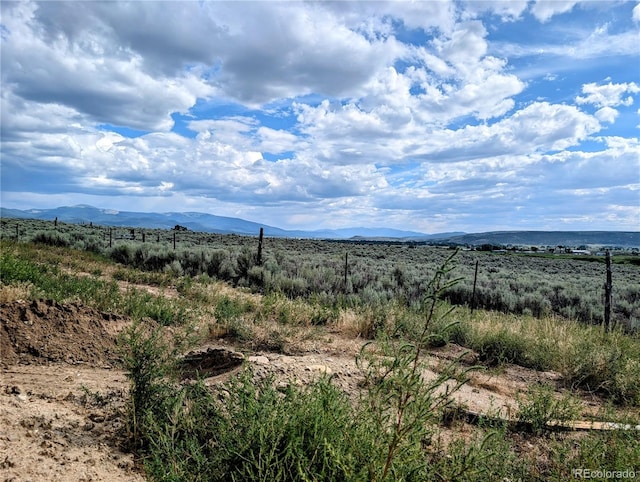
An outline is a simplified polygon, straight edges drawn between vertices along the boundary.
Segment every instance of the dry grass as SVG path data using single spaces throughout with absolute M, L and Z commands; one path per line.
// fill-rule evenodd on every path
M 31 283 L 20 283 L 12 285 L 0 285 L 0 303 L 4 303 L 16 301 L 21 300 L 27 300 L 31 298 L 32 287 Z
M 338 318 L 331 326 L 332 332 L 339 333 L 346 337 L 357 338 L 362 337 L 369 329 L 368 325 L 364 317 L 360 314 L 351 309 L 340 310 Z

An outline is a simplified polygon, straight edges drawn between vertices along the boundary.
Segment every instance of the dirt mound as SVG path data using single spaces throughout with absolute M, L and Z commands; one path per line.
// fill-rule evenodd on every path
M 182 378 L 213 377 L 233 370 L 242 365 L 245 358 L 243 354 L 229 349 L 225 347 L 204 347 L 199 350 L 193 351 L 184 356 L 180 363 L 181 372 Z
M 0 362 L 5 365 L 20 363 L 45 364 L 51 362 L 83 363 L 95 366 L 111 365 L 119 359 L 116 343 L 116 335 L 129 321 L 124 317 L 98 311 L 76 303 L 63 304 L 50 300 L 36 300 L 31 302 L 15 301 L 0 304 Z

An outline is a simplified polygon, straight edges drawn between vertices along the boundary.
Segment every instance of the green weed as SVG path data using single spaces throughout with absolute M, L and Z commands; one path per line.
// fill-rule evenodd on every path
M 537 434 L 549 428 L 549 424 L 555 422 L 565 422 L 578 419 L 581 405 L 577 400 L 570 395 L 559 397 L 555 395 L 553 387 L 546 385 L 538 385 L 530 388 L 524 398 L 518 397 L 518 409 L 519 421 L 528 426 L 530 426 L 532 431 Z

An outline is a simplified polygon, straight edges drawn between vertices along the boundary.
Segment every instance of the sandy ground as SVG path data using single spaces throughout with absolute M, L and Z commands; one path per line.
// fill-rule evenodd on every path
M 141 464 L 123 448 L 128 380 L 119 366 L 116 335 L 130 323 L 126 318 L 102 313 L 77 304 L 60 304 L 50 301 L 15 301 L 0 303 L 0 481 L 144 481 Z M 331 336 L 331 342 L 316 341 L 291 355 L 267 352 L 238 353 L 235 347 L 221 343 L 200 347 L 195 353 L 208 357 L 209 384 L 220 383 L 239 370 L 242 362 L 252 364 L 256 377 L 275 376 L 276 383 L 304 385 L 326 373 L 331 375 L 338 386 L 351 395 L 357 394 L 364 377 L 355 364 L 355 356 L 364 341 Z M 506 367 L 499 372 L 483 371 L 472 372 L 469 382 L 454 395 L 458 403 L 478 412 L 508 415 L 517 407 L 515 396 L 537 382 L 556 383 L 558 374 L 529 370 L 519 367 Z M 461 347 L 450 345 L 430 352 L 426 377 L 434 377 L 443 365 L 463 352 Z
M 127 382 L 121 370 L 74 366 L 61 363 L 49 365 L 13 365 L 3 369 L 0 380 L 0 457 L 0 479 L 6 481 L 140 481 L 145 479 L 135 464 L 133 456 L 122 451 L 119 445 L 123 428 L 124 406 Z

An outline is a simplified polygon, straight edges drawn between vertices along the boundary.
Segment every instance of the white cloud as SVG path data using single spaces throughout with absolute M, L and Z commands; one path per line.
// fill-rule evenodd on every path
M 298 137 L 287 131 L 274 129 L 262 126 L 257 131 L 258 145 L 259 151 L 277 154 L 289 151 L 293 151 L 297 149 L 304 148 L 303 142 L 299 141 Z
M 507 156 L 503 162 L 507 162 L 509 153 L 514 156 L 521 154 L 561 150 L 575 145 L 600 129 L 598 121 L 593 117 L 583 113 L 572 106 L 550 104 L 546 102 L 537 102 L 490 126 L 469 126 L 456 131 L 443 131 L 433 136 L 437 141 L 436 156 L 431 156 L 444 161 L 451 160 L 494 158 L 498 156 Z
M 2 81 L 15 95 L 38 104 L 63 106 L 91 119 L 95 122 L 121 125 L 139 129 L 169 130 L 174 125 L 169 113 L 184 112 L 193 106 L 198 96 L 206 95 L 212 91 L 199 79 L 189 73 L 171 77 L 152 76 L 144 71 L 142 57 L 131 52 L 123 51 L 114 52 L 105 50 L 106 44 L 99 34 L 87 32 L 66 32 L 56 29 L 56 25 L 41 26 L 40 8 L 50 6 L 46 2 L 37 8 L 32 3 L 21 3 L 6 9 L 3 21 L 7 34 L 2 43 Z M 65 21 L 72 21 L 73 15 Z
M 345 104 L 333 104 L 326 100 L 315 107 L 303 104 L 294 104 L 300 128 L 317 147 L 317 152 L 327 160 L 357 162 L 369 159 L 385 164 L 411 156 L 424 143 L 424 139 L 438 137 L 439 129 L 463 116 L 473 116 L 479 119 L 488 119 L 503 115 L 514 107 L 512 97 L 524 90 L 524 84 L 513 75 L 501 73 L 506 63 L 492 57 L 487 57 L 477 62 L 473 68 L 465 66 L 466 80 L 442 85 L 424 69 L 410 67 L 405 73 L 399 73 L 393 68 L 388 68 L 363 88 L 365 95 L 361 98 Z M 418 93 L 410 92 L 413 86 L 419 86 L 422 92 Z M 347 144 L 351 149 L 346 151 Z
M 221 55 L 222 73 L 211 80 L 227 94 L 251 105 L 262 104 L 278 98 L 292 97 L 313 92 L 328 96 L 349 96 L 373 75 L 401 53 L 402 47 L 393 37 L 370 40 L 341 24 L 338 17 L 318 4 L 312 7 L 301 4 L 285 4 L 253 3 L 251 9 L 239 15 L 240 9 L 234 8 L 233 24 L 238 30 L 232 30 L 226 41 L 228 48 Z
M 597 119 L 582 112 L 573 106 L 552 104 L 545 102 L 537 102 L 514 114 L 512 118 L 501 122 L 509 126 L 507 137 L 514 145 L 518 143 L 534 147 L 538 150 L 556 150 L 565 149 L 574 145 L 601 129 Z
M 474 20 L 457 25 L 455 30 L 443 40 L 437 39 L 433 42 L 437 51 L 443 59 L 449 62 L 459 68 L 463 67 L 468 63 L 476 64 L 487 53 L 487 43 L 485 39 L 487 32 L 481 21 Z
M 582 85 L 582 93 L 587 95 L 583 97 L 579 96 L 575 98 L 578 104 L 592 104 L 598 107 L 611 107 L 621 105 L 628 106 L 633 103 L 633 97 L 629 96 L 625 98 L 622 97 L 627 93 L 634 94 L 640 92 L 640 86 L 632 82 L 628 83 L 616 84 L 610 83 L 602 86 L 595 83 L 590 83 Z
M 402 24 L 410 30 L 419 29 L 425 32 L 448 32 L 456 22 L 457 16 L 456 6 L 453 0 L 424 1 L 402 0 L 379 0 L 370 2 L 357 1 L 339 2 L 324 2 L 321 6 L 341 21 L 347 27 L 363 34 L 369 39 L 387 37 L 393 34 L 395 28 L 389 20 L 391 19 Z
M 640 22 L 640 3 L 638 3 L 633 9 L 632 14 L 632 18 L 634 22 Z
M 635 59 L 638 54 L 637 46 L 640 41 L 640 35 L 637 30 L 629 30 L 613 33 L 603 30 L 599 25 L 589 29 L 581 26 L 573 29 L 558 29 L 555 35 L 568 37 L 561 42 L 553 41 L 543 43 L 537 42 L 521 42 L 507 41 L 495 42 L 491 44 L 490 53 L 515 59 L 524 57 L 545 58 L 545 63 L 528 68 L 541 76 L 553 71 L 569 71 L 575 68 L 575 65 L 567 63 L 567 59 L 584 61 L 592 59 L 608 59 L 615 56 L 626 56 Z M 593 5 L 606 5 L 606 2 L 593 2 Z
M 184 112 L 194 105 L 197 98 L 223 94 L 254 106 L 274 100 L 313 92 L 331 96 L 344 96 L 354 92 L 373 75 L 402 53 L 403 46 L 392 37 L 370 40 L 340 24 L 340 18 L 323 9 L 321 5 L 252 3 L 249 9 L 239 9 L 230 4 L 217 2 L 204 4 L 189 2 L 180 5 L 160 2 L 126 4 L 98 2 L 69 3 L 46 2 L 36 5 L 28 2 L 6 10 L 2 20 L 8 33 L 3 44 L 3 82 L 14 87 L 18 95 L 35 101 L 62 104 L 89 115 L 97 121 L 147 130 L 167 130 L 172 127 L 171 112 Z
M 529 0 L 466 0 L 464 4 L 465 9 L 463 15 L 471 18 L 479 16 L 487 12 L 498 16 L 505 22 L 518 20 L 527 8 Z
M 308 227 L 391 223 L 433 231 L 434 227 L 470 229 L 490 212 L 505 227 L 547 224 L 554 228 L 558 219 L 594 219 L 594 213 L 608 205 L 617 226 L 626 226 L 637 211 L 627 191 L 637 173 L 638 146 L 625 137 L 631 105 L 640 88 L 612 66 L 609 57 L 624 55 L 637 60 L 638 32 L 613 21 L 617 13 L 605 16 L 607 8 L 582 4 L 579 16 L 571 16 L 577 2 L 475 1 L 465 2 L 251 2 L 239 8 L 235 2 L 84 2 L 2 3 L 2 90 L 0 101 L 2 152 L 2 201 L 20 202 L 21 197 L 68 205 L 70 199 L 106 207 L 154 210 L 203 210 L 281 225 L 283 220 L 308 223 Z M 514 45 L 512 31 L 532 27 L 525 44 Z M 548 79 L 524 78 L 529 67 Z M 598 69 L 589 69 L 589 63 L 572 60 L 597 59 Z M 604 123 L 611 136 L 596 138 Z M 583 141 L 590 141 L 590 152 L 580 152 Z M 558 76 L 558 67 L 576 72 Z M 524 13 L 528 7 L 541 24 Z M 143 130 L 131 138 L 129 129 Z M 582 85 L 570 84 L 578 76 Z
M 541 22 L 546 22 L 556 15 L 571 11 L 578 1 L 570 0 L 536 0 L 531 9 L 531 13 Z
M 602 122 L 606 122 L 611 124 L 614 123 L 619 114 L 617 110 L 607 106 L 602 108 L 595 112 L 595 116 L 598 120 Z

